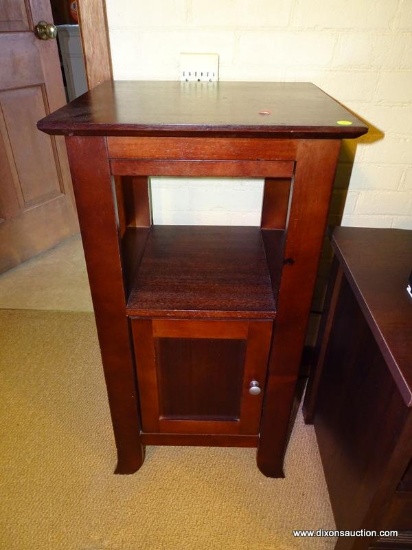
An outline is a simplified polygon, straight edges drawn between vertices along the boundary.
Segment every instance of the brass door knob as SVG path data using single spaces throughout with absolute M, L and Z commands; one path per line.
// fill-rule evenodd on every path
M 44 21 L 40 21 L 35 27 L 36 35 L 38 38 L 44 40 L 55 39 L 57 35 L 57 28 L 54 24 L 48 23 Z

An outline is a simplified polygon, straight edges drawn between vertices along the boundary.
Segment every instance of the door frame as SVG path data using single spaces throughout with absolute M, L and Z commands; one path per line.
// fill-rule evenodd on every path
M 112 80 L 113 78 L 108 27 L 106 5 L 105 0 L 83 0 L 77 4 L 78 8 L 79 25 L 83 51 L 87 83 L 90 89 L 107 80 Z

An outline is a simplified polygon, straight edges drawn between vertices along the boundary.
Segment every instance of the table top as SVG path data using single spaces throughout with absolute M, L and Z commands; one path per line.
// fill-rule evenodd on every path
M 339 227 L 333 231 L 332 245 L 352 289 L 403 398 L 408 406 L 412 407 L 412 300 L 406 289 L 412 268 L 412 231 L 396 229 L 383 229 Z
M 228 82 L 124 81 L 107 81 L 37 123 L 39 129 L 50 134 L 77 135 L 101 135 L 142 136 L 148 135 L 191 136 L 221 136 L 340 139 L 357 137 L 367 132 L 367 126 L 339 103 L 311 83 Z

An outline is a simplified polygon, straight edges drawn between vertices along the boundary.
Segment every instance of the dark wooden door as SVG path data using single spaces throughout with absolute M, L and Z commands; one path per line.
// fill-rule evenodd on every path
M 203 320 L 133 319 L 132 324 L 135 348 L 143 431 L 150 433 L 176 433 L 250 435 L 258 435 L 272 327 L 272 321 Z M 251 384 L 261 388 L 250 393 Z
M 78 225 L 65 147 L 63 138 L 47 136 L 36 129 L 36 121 L 66 103 L 56 40 L 39 40 L 34 33 L 35 25 L 42 20 L 52 22 L 51 8 L 48 0 L 2 0 L 0 15 L 0 272 L 5 271 L 41 252 L 54 246 L 67 237 L 78 231 Z

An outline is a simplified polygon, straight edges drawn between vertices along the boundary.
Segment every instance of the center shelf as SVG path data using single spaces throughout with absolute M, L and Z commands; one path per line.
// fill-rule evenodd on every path
M 209 226 L 159 226 L 151 226 L 147 236 L 140 264 L 131 282 L 127 310 L 128 315 L 146 317 L 259 318 L 274 318 L 276 314 L 275 295 L 269 272 L 261 229 L 257 227 Z M 283 232 L 278 231 L 275 239 L 271 239 L 271 246 L 275 245 L 279 250 L 272 255 L 281 258 L 280 248 Z

